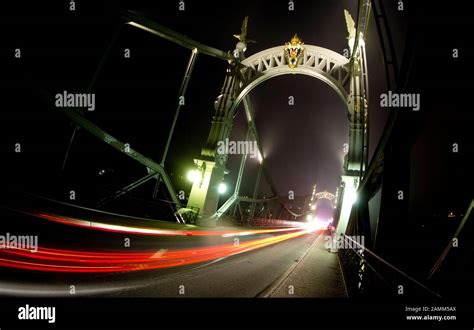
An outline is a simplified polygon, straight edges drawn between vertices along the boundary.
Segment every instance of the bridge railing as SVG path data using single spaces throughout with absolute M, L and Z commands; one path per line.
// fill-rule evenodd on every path
M 406 296 L 415 297 L 442 298 L 439 294 L 435 292 L 422 283 L 390 263 L 351 237 L 346 235 L 341 235 L 342 247 L 338 251 L 342 266 L 345 280 L 348 292 L 351 297 L 364 296 L 385 296 L 402 297 Z

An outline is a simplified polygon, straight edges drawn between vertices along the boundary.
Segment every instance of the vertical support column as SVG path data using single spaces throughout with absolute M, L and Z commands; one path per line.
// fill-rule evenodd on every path
M 345 234 L 351 213 L 352 208 L 353 204 L 357 202 L 357 190 L 359 183 L 359 175 L 343 175 L 342 177 L 343 187 L 340 197 L 342 201 L 340 204 L 339 217 L 336 231 L 338 235 Z
M 368 73 L 367 60 L 366 53 L 365 44 L 361 46 L 362 70 L 361 74 L 362 78 L 363 94 L 363 119 L 364 141 L 363 153 L 364 157 L 363 159 L 364 165 L 363 167 L 364 173 L 368 167 L 369 157 L 369 117 L 368 104 L 369 96 Z
M 358 58 L 356 58 L 353 63 L 350 86 L 351 92 L 351 101 L 350 105 L 353 109 L 350 125 L 349 140 L 349 150 L 346 170 L 350 173 L 357 173 L 360 175 L 364 169 L 363 167 L 364 133 L 363 121 L 365 108 L 364 103 L 363 91 L 361 84 L 361 73 L 360 62 Z
M 367 79 L 365 72 L 366 67 L 365 56 L 365 49 L 364 45 L 358 43 L 358 50 L 357 54 L 353 59 L 350 87 L 351 92 L 350 105 L 353 111 L 350 124 L 349 141 L 349 151 L 342 178 L 342 188 L 339 192 L 337 214 L 338 212 L 337 227 L 336 231 L 338 235 L 345 234 L 348 226 L 353 204 L 358 201 L 357 190 L 367 165 L 368 143 L 368 138 L 367 133 L 368 129 L 367 116 L 367 102 L 366 93 L 368 89 L 366 85 Z
M 219 199 L 218 187 L 227 172 L 226 166 L 228 155 L 217 153 L 218 142 L 230 137 L 231 130 L 232 130 L 234 114 L 229 111 L 232 107 L 240 81 L 239 78 L 239 69 L 237 63 L 231 62 L 227 70 L 221 93 L 214 102 L 215 114 L 212 121 L 211 128 L 205 147 L 201 150 L 201 155 L 205 158 L 194 160 L 198 167 L 205 163 L 206 169 L 203 176 L 204 180 L 203 185 L 196 181 L 193 185 L 188 202 L 188 207 L 196 207 L 201 210 L 196 223 L 202 226 L 215 226 L 217 219 L 211 218 L 215 213 L 218 207 Z M 234 55 L 240 56 L 239 51 Z
M 199 170 L 200 176 L 193 184 L 187 206 L 189 208 L 198 208 L 200 212 L 196 221 L 197 225 L 206 226 L 211 226 L 215 225 L 215 220 L 210 219 L 217 209 L 219 198 L 218 186 L 225 174 L 224 168 L 220 166 L 217 166 L 215 162 L 196 159 L 195 163 Z

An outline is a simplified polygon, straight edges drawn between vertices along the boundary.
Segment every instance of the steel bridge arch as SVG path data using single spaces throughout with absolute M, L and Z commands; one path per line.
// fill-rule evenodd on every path
M 303 45 L 297 38 L 298 46 L 304 48 L 296 63 L 289 63 L 288 55 L 288 44 L 269 48 L 246 58 L 244 56 L 246 45 L 240 41 L 236 46 L 229 64 L 221 91 L 214 103 L 215 111 L 207 140 L 200 153 L 205 158 L 196 160 L 198 166 L 206 161 L 208 172 L 204 177 L 209 186 L 214 187 L 224 179 L 228 155 L 217 153 L 218 142 L 229 138 L 233 127 L 233 123 L 241 103 L 243 103 L 249 129 L 248 134 L 254 136 L 260 154 L 261 149 L 248 96 L 249 92 L 266 80 L 282 75 L 293 74 L 302 74 L 311 76 L 329 85 L 339 96 L 346 106 L 349 125 L 349 147 L 344 159 L 342 180 L 349 186 L 357 185 L 366 168 L 366 157 L 368 148 L 367 95 L 367 74 L 364 42 L 359 45 L 358 55 L 349 59 L 329 49 L 312 45 Z M 203 210 L 199 223 L 203 225 L 214 224 L 238 199 L 238 190 L 217 210 L 220 199 L 216 189 L 207 190 L 194 183 L 187 206 L 198 207 Z M 265 174 L 275 195 L 279 195 L 272 182 L 270 176 Z M 241 180 L 245 161 L 243 157 L 239 171 L 239 180 Z M 344 211 L 349 209 L 348 198 L 344 198 Z M 261 154 L 261 168 L 265 169 L 264 155 Z M 346 212 L 342 215 L 345 221 L 347 217 Z
M 229 112 L 234 115 L 241 102 L 252 90 L 265 81 L 277 76 L 292 74 L 301 74 L 313 77 L 329 85 L 339 96 L 346 105 L 349 113 L 349 118 L 353 118 L 353 103 L 351 102 L 350 87 L 351 68 L 349 59 L 338 53 L 329 49 L 312 45 L 304 45 L 305 50 L 303 55 L 300 59 L 296 68 L 290 68 L 287 63 L 284 53 L 284 46 L 270 48 L 257 53 L 245 59 L 241 62 L 242 68 L 240 69 L 241 77 L 241 84 L 238 89 Z

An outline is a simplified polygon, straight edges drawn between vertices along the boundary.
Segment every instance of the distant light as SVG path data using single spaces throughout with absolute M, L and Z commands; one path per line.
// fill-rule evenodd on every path
M 263 157 L 261 153 L 260 152 L 259 150 L 258 152 L 258 160 L 260 164 L 263 162 Z
M 327 220 L 323 220 L 311 214 L 307 216 L 308 221 L 304 224 L 304 228 L 310 232 L 314 231 L 318 231 L 327 230 L 330 224 L 331 223 Z M 311 219 L 309 219 L 309 216 L 311 216 Z
M 316 209 L 316 205 L 314 204 L 312 205 L 311 206 L 311 210 L 315 210 Z
M 198 171 L 196 170 L 191 170 L 187 173 L 187 177 L 188 181 L 193 182 L 193 183 L 199 180 L 200 179 L 200 175 Z
M 307 221 L 312 221 L 313 219 L 313 214 L 308 214 L 306 218 Z
M 227 185 L 224 183 L 220 183 L 218 187 L 218 191 L 220 194 L 224 194 L 227 190 Z
M 105 174 L 106 171 L 103 169 L 101 169 L 98 174 L 101 176 Z

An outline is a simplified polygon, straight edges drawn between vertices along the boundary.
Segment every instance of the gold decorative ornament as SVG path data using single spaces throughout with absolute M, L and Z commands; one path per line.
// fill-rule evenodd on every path
M 304 49 L 302 40 L 295 34 L 293 38 L 289 41 L 291 42 L 284 44 L 286 45 L 284 49 L 285 51 L 285 58 L 287 59 L 288 65 L 292 69 L 296 68 L 300 59 L 303 55 L 304 53 Z

